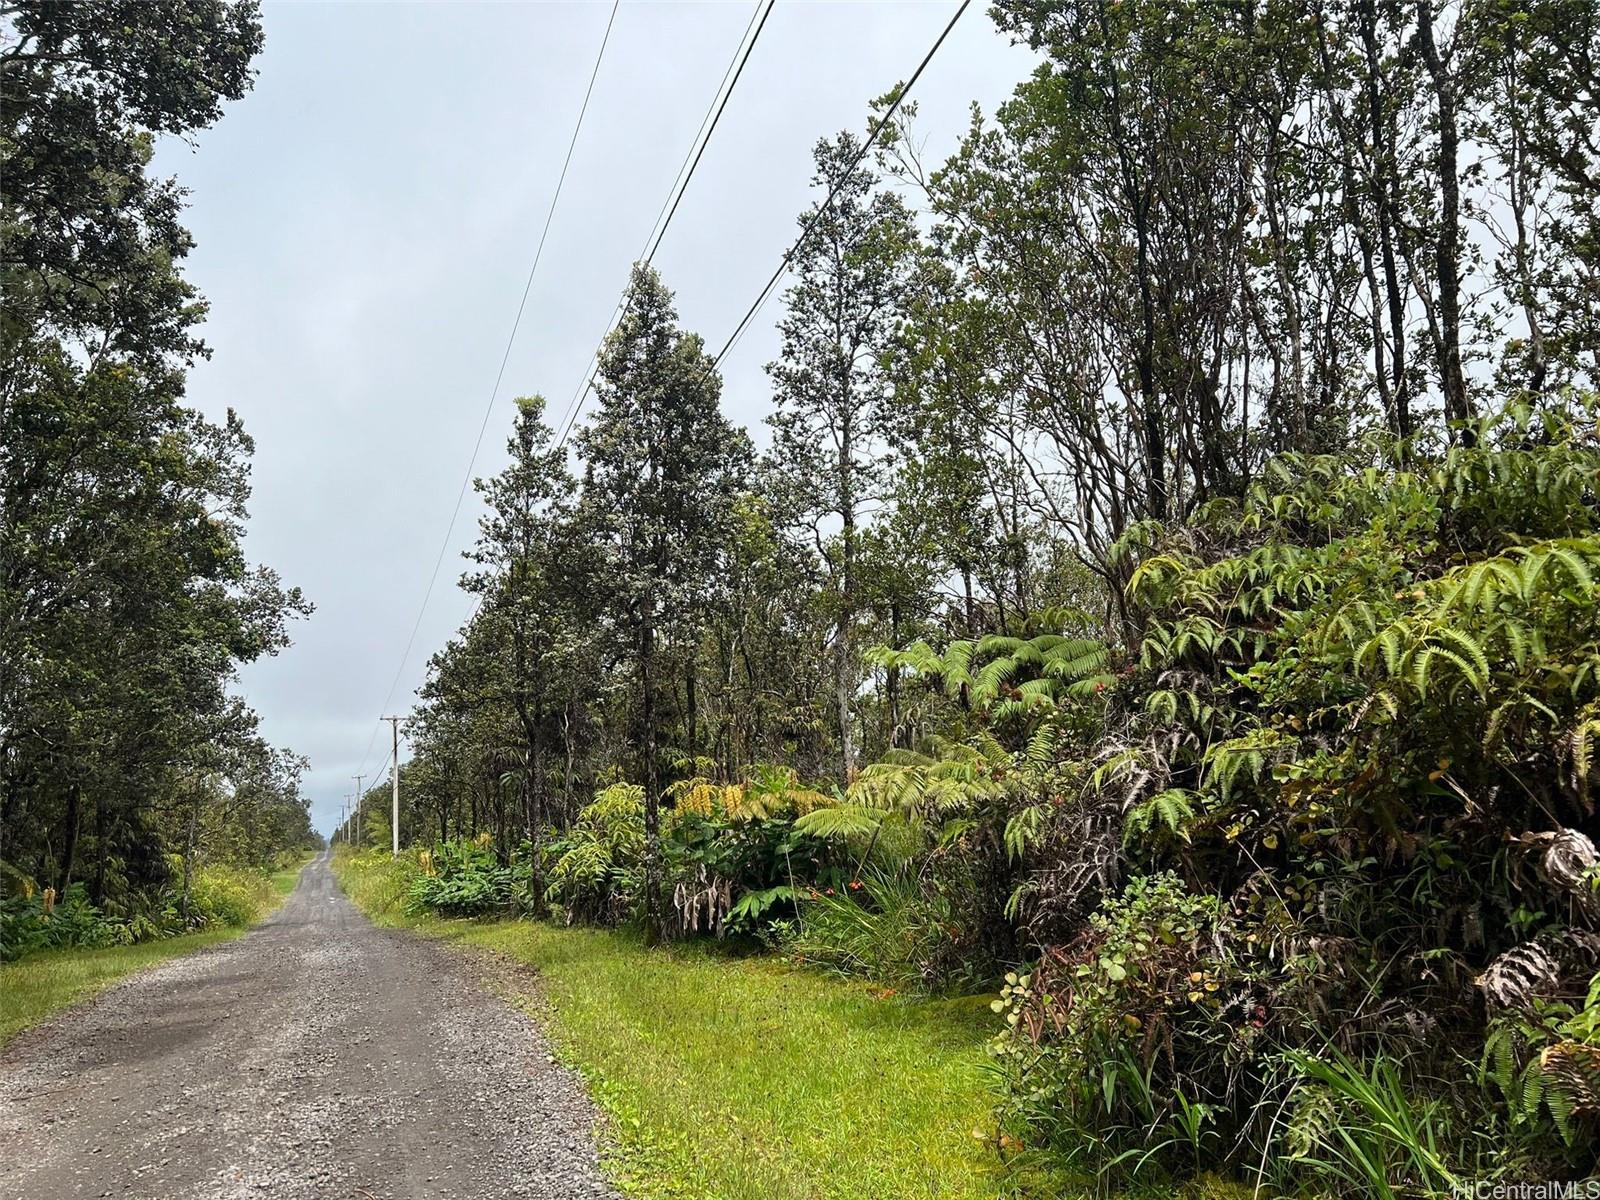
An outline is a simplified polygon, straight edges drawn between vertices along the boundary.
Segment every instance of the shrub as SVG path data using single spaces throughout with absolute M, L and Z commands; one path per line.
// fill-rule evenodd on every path
M 552 862 L 547 873 L 547 900 L 563 909 L 568 923 L 619 924 L 631 917 L 636 905 L 644 851 L 643 791 L 637 786 L 619 782 L 601 791 L 590 805 L 584 807 L 570 830 L 546 849 Z
M 411 881 L 407 906 L 413 911 L 431 910 L 446 916 L 473 917 L 512 910 L 513 870 L 502 864 L 485 838 L 474 842 L 452 841 L 440 843 L 422 864 L 422 869 Z
M 73 947 L 95 947 L 125 943 L 131 939 L 126 926 L 109 921 L 89 899 L 84 884 L 72 884 L 58 900 L 52 888 L 40 893 L 0 898 L 0 961 L 13 961 L 35 951 Z
M 1008 1092 L 1001 1118 L 1024 1143 L 1045 1146 L 1062 1157 L 1104 1174 L 1119 1162 L 1128 1144 L 1187 1146 L 1192 1152 L 1216 1134 L 1213 1124 L 1253 1026 L 1247 1016 L 1233 1024 L 1233 1009 L 1250 1004 L 1248 988 L 1213 952 L 1219 906 L 1215 898 L 1191 894 L 1175 875 L 1131 879 L 1121 895 L 1107 902 L 1072 945 L 1052 951 L 1030 972 L 1010 973 L 994 1008 L 1008 1023 L 992 1048 Z M 1161 1159 L 1153 1150 L 1139 1165 Z

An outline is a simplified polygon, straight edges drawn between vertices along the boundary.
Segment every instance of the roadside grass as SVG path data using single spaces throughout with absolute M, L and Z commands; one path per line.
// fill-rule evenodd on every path
M 241 936 L 253 924 L 271 914 L 292 892 L 302 869 L 312 856 L 308 855 L 295 865 L 273 873 L 252 891 L 252 914 L 247 924 L 212 927 L 193 933 L 136 944 L 95 948 L 66 948 L 33 954 L 17 962 L 0 964 L 0 1049 L 22 1031 L 134 974 L 173 958 Z
M 1005 1192 L 998 1161 L 972 1134 L 993 1124 L 983 1045 L 993 1028 L 986 997 L 954 1001 L 907 1000 L 868 986 L 820 976 L 769 958 L 733 958 L 700 944 L 648 950 L 631 934 L 518 921 L 468 922 L 406 915 L 401 903 L 414 863 L 336 856 L 336 871 L 348 895 L 377 921 L 496 954 L 538 970 L 537 993 L 511 997 L 543 1014 L 560 1056 L 584 1075 L 610 1122 L 613 1176 L 629 1195 L 662 1200 L 904 1200 L 923 1197 L 977 1200 Z
M 296 887 L 301 873 L 315 855 L 307 854 L 296 862 L 270 874 L 268 878 L 276 898 L 269 910 L 261 915 L 267 915 L 290 896 Z
M 867 1200 L 919 1197 L 993 1197 L 999 1189 L 993 1166 L 971 1132 L 987 1125 L 992 1104 L 984 1074 L 983 1046 L 989 1031 L 966 1002 L 907 1002 L 761 960 L 729 960 L 694 946 L 651 953 L 628 934 L 515 922 L 484 925 L 438 922 L 450 940 L 507 955 L 539 970 L 542 998 L 554 1014 L 558 1045 L 590 1081 L 624 1145 L 618 1175 L 639 1196 Z

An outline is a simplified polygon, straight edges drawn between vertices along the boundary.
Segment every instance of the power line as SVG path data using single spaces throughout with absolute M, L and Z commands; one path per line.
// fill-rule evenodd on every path
M 777 0 L 757 0 L 756 6 L 688 150 L 647 236 L 638 260 L 652 261 L 693 175 L 771 12 Z M 622 311 L 627 294 L 625 289 L 585 369 L 583 381 L 564 410 L 560 423 L 561 432 L 554 449 L 562 449 L 575 424 L 606 337 Z M 478 614 L 484 601 L 485 592 L 480 593 L 463 625 L 469 626 Z
M 734 91 L 758 39 L 775 4 L 775 0 L 767 0 L 767 4 L 760 14 L 760 21 L 738 61 L 731 80 L 713 116 L 689 168 L 654 241 L 644 258 L 647 263 L 652 261 L 677 211 L 682 199 Z
M 449 547 L 451 536 L 472 478 L 472 473 L 498 394 L 570 165 L 583 124 L 621 1 L 614 0 L 557 181 L 502 357 L 460 489 L 417 615 L 390 686 L 379 711 L 388 707 L 403 673 Z M 382 722 L 376 722 L 361 762 L 364 768 Z
M 837 195 L 844 182 L 848 180 L 873 146 L 970 4 L 970 0 L 962 0 L 960 6 L 940 34 L 905 85 L 901 88 L 892 103 L 879 120 L 849 167 L 808 222 L 797 239 L 785 254 L 773 274 L 721 349 L 713 359 L 713 367 L 719 366 L 770 296 L 788 269 L 795 255 Z
M 697 133 L 665 199 L 636 262 L 652 263 L 706 149 L 777 0 L 766 0 L 764 7 L 758 4 L 727 68 Z M 604 342 L 624 308 L 627 292 L 625 288 L 603 334 L 590 358 L 581 383 L 564 411 L 556 449 L 562 449 L 573 430 L 590 386 Z
M 784 255 L 777 268 L 712 362 L 713 368 L 719 366 L 766 302 L 789 268 L 794 256 L 836 198 L 841 187 L 863 161 L 970 5 L 971 0 L 961 0 L 960 5 L 874 127 L 838 184 L 833 187 Z M 568 407 L 556 448 L 561 450 L 574 428 L 593 381 L 604 339 L 603 335 L 593 354 L 583 380 Z M 697 153 L 691 152 L 696 167 L 732 91 L 730 84 Z M 735 84 L 760 32 L 759 24 L 732 75 Z M 693 173 L 692 166 L 678 191 L 667 218 L 668 225 Z M 650 262 L 666 231 L 663 224 L 652 245 L 647 238 L 648 253 L 643 261 Z M 625 305 L 627 294 L 625 290 L 608 325 L 607 335 Z M 469 625 L 481 609 L 484 597 L 481 593 L 465 624 Z M 761 15 L 762 26 L 775 0 L 769 0 Z

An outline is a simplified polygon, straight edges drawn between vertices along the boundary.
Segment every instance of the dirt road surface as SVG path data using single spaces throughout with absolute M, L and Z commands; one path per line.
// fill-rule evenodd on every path
M 130 1196 L 177 1200 L 203 1197 L 298 1198 L 610 1197 L 598 1166 L 592 1109 L 575 1077 L 551 1062 L 549 1048 L 531 1020 L 484 989 L 462 958 L 424 940 L 373 926 L 337 889 L 325 854 L 306 867 L 290 900 L 261 927 L 240 939 L 164 964 L 13 1040 L 0 1055 L 0 1200 Z

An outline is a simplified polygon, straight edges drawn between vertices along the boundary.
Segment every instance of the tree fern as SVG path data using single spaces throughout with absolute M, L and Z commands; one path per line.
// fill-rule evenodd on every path
M 878 646 L 866 653 L 867 661 L 881 667 L 894 667 L 939 680 L 946 694 L 965 697 L 975 709 L 991 712 L 998 720 L 1030 719 L 1051 711 L 1065 698 L 1088 698 L 1116 681 L 1105 671 L 1111 657 L 1104 643 L 1049 632 L 1028 638 L 994 634 L 977 641 L 952 641 L 941 656 L 923 641 L 901 650 Z
M 882 761 L 867 766 L 848 790 L 848 800 L 859 805 L 896 811 L 918 820 L 942 819 L 965 812 L 978 802 L 1003 795 L 1007 775 L 1014 765 L 1010 755 L 992 737 L 981 736 L 968 743 L 934 738 L 927 751 L 891 750 Z
M 857 840 L 870 837 L 881 829 L 886 814 L 884 809 L 849 803 L 816 808 L 795 820 L 794 827 L 798 832 L 825 839 Z

